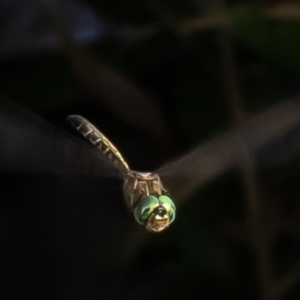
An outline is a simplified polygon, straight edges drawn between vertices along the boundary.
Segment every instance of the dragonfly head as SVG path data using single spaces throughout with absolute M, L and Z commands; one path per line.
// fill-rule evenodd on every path
M 167 228 L 174 220 L 176 211 L 174 203 L 168 196 L 162 195 L 158 197 L 153 196 L 144 196 L 140 202 L 137 206 L 134 211 L 135 218 L 137 222 L 141 224 L 145 224 L 148 231 L 155 232 L 160 232 Z

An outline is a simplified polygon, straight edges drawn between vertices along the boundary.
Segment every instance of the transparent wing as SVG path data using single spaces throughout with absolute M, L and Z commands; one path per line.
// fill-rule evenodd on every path
M 287 157 L 299 152 L 299 137 L 300 115 L 300 102 L 299 97 L 293 100 L 278 104 L 262 112 L 255 115 L 239 127 L 228 131 L 228 132 L 200 146 L 190 153 L 182 157 L 175 161 L 164 166 L 157 171 L 161 176 L 163 182 L 172 194 L 177 202 L 183 200 L 204 184 L 238 165 L 247 151 L 259 153 L 257 159 L 260 165 L 267 163 L 270 159 L 270 151 L 263 152 L 267 148 L 271 149 L 273 156 L 272 162 L 273 166 L 284 160 Z M 290 134 L 289 140 L 295 141 L 292 148 L 290 145 L 284 146 L 283 140 Z M 278 153 L 274 156 L 274 142 L 280 143 Z M 284 150 L 280 151 L 285 146 Z
M 95 148 L 86 143 L 79 138 L 63 131 L 48 123 L 42 119 L 19 106 L 13 102 L 1 97 L 0 100 L 0 170 L 10 172 L 54 174 L 66 174 L 93 175 L 109 177 L 120 176 L 120 173 L 114 165 L 101 153 Z
M 127 214 L 122 196 L 120 171 L 94 147 L 75 135 L 65 133 L 9 101 L 0 97 L 0 210 L 1 236 L 1 254 L 3 258 L 0 262 L 0 274 L 2 281 L 1 299 L 17 297 L 35 299 L 52 299 L 52 294 L 66 295 L 69 286 L 72 295 L 74 286 L 78 285 L 80 290 L 86 274 L 107 274 L 107 263 L 115 252 L 115 258 L 121 257 L 126 235 L 131 230 L 132 216 Z M 62 281 L 54 274 L 62 274 L 69 282 Z M 49 289 L 55 291 L 49 296 Z

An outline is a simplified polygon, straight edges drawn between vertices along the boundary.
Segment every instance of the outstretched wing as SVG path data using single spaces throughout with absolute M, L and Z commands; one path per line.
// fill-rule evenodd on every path
M 123 204 L 120 172 L 96 147 L 92 147 L 81 138 L 59 129 L 0 95 L 0 199 L 1 257 L 0 266 L 1 287 L 0 298 L 18 298 L 21 292 L 24 299 L 52 299 L 52 294 L 65 295 L 69 285 L 73 288 L 79 282 L 83 282 L 87 273 L 92 278 L 101 274 L 107 275 L 107 262 L 112 256 L 112 248 L 117 260 L 123 253 L 125 236 L 129 234 L 132 224 Z M 69 279 L 66 281 L 55 274 L 79 274 L 78 276 L 66 275 Z M 82 264 L 82 253 L 88 260 Z M 48 289 L 53 289 L 53 293 L 49 296 Z
M 74 128 L 75 128 L 87 139 L 101 151 L 105 155 L 109 158 L 116 167 L 124 173 L 128 173 L 129 169 L 128 165 L 116 147 L 111 143 L 107 137 L 103 134 L 93 125 L 89 121 L 82 117 L 78 115 L 69 115 L 67 118 L 70 122 Z
M 120 172 L 105 157 L 98 152 L 96 148 L 91 147 L 79 138 L 63 131 L 18 105 L 12 101 L 0 96 L 0 171 L 15 173 L 58 175 L 95 175 L 98 177 L 120 177 Z
M 157 171 L 160 175 L 163 182 L 177 201 L 177 203 L 189 196 L 196 190 L 203 185 L 229 170 L 239 165 L 245 155 L 245 151 L 250 151 L 253 153 L 263 148 L 269 147 L 272 142 L 276 141 L 283 145 L 282 138 L 291 135 L 290 139 L 298 140 L 298 135 L 295 131 L 299 130 L 300 118 L 300 101 L 298 96 L 294 100 L 278 104 L 262 112 L 255 115 L 239 127 L 231 130 L 211 140 L 200 146 L 190 153 L 182 157 L 177 160 L 162 167 Z M 269 159 L 267 154 L 264 157 L 259 159 L 259 163 L 262 164 Z M 272 164 L 278 164 L 282 159 L 274 159 Z M 292 153 L 291 149 L 286 151 L 285 156 Z

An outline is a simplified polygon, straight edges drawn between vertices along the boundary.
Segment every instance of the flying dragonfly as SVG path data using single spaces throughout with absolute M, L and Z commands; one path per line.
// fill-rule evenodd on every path
M 126 203 L 133 213 L 136 221 L 142 225 L 146 225 L 146 229 L 151 232 L 160 232 L 167 228 L 174 220 L 176 211 L 174 201 L 167 195 L 169 194 L 167 190 L 162 184 L 159 174 L 155 173 L 147 173 L 130 170 L 128 165 L 121 154 L 108 138 L 93 125 L 88 121 L 82 117 L 77 115 L 71 115 L 67 118 L 74 127 L 87 139 L 112 161 L 113 164 L 119 169 L 123 176 L 124 180 L 124 187 L 123 187 Z
M 279 104 L 249 119 L 241 128 L 235 128 L 204 144 L 173 162 L 166 164 L 154 173 L 141 173 L 130 170 L 127 164 L 120 153 L 106 137 L 90 123 L 81 117 L 75 116 L 70 116 L 71 123 L 97 147 L 91 147 L 84 141 L 63 131 L 9 100 L 0 98 L 0 171 L 12 174 L 21 174 L 84 175 L 94 176 L 96 181 L 86 180 L 83 185 L 82 179 L 75 182 L 87 191 L 97 191 L 105 192 L 108 186 L 102 179 L 108 178 L 116 184 L 120 184 L 120 177 L 124 180 L 124 189 L 126 201 L 138 223 L 145 224 L 147 229 L 154 231 L 162 230 L 175 220 L 175 207 L 165 186 L 169 188 L 177 206 L 198 188 L 228 170 L 238 165 L 242 151 L 240 141 L 243 140 L 245 146 L 251 151 L 255 151 L 279 136 L 283 136 L 298 126 L 300 121 L 298 112 L 300 105 L 299 100 Z M 67 191 L 70 195 L 73 189 Z M 105 199 L 105 195 L 101 198 Z

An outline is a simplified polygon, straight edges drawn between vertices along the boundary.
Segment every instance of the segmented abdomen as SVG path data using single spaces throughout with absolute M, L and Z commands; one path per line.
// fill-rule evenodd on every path
M 94 126 L 88 121 L 82 117 L 78 115 L 69 115 L 67 118 L 70 122 L 74 128 L 75 128 L 86 138 L 111 160 L 115 166 L 119 168 L 122 172 L 126 173 L 129 171 L 129 167 L 120 153 L 114 145 Z

